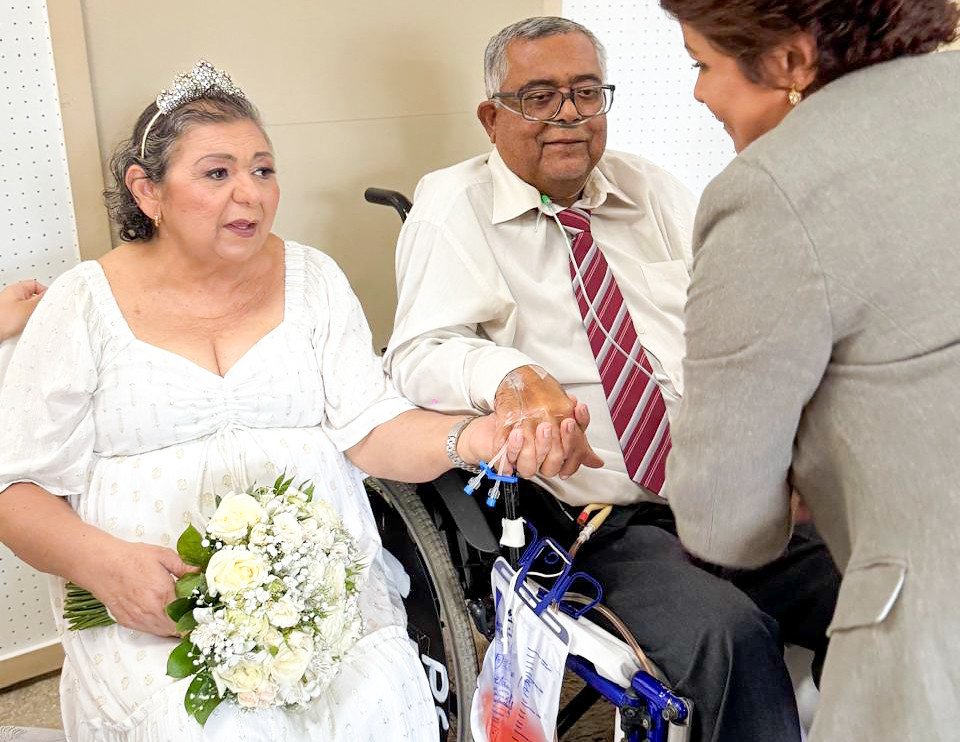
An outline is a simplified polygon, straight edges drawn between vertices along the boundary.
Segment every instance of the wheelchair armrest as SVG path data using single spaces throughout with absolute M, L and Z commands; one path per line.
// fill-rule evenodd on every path
M 467 479 L 458 472 L 451 470 L 434 480 L 431 484 L 437 491 L 456 526 L 469 544 L 481 552 L 490 553 L 498 553 L 500 548 L 498 540 L 489 527 L 477 497 L 468 496 L 463 489 Z

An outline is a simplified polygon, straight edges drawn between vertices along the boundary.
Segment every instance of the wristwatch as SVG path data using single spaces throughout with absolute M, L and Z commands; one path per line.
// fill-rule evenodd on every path
M 480 473 L 481 469 L 474 465 L 468 463 L 460 457 L 457 451 L 457 446 L 459 438 L 463 431 L 469 423 L 476 419 L 477 416 L 469 416 L 457 422 L 451 429 L 447 437 L 446 444 L 446 452 L 448 457 L 455 467 L 474 473 Z

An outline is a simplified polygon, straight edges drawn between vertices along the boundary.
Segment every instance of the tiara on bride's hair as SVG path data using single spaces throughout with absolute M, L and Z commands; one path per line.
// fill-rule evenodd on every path
M 230 97 L 245 98 L 243 91 L 234 84 L 228 73 L 217 68 L 201 58 L 190 72 L 181 74 L 174 78 L 169 89 L 162 90 L 156 99 L 157 111 L 145 128 L 140 147 L 140 157 L 144 158 L 146 140 L 150 130 L 160 115 L 166 114 L 187 103 L 201 98 L 214 91 Z

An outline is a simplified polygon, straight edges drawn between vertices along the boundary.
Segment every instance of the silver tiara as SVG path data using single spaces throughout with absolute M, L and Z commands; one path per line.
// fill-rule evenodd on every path
M 162 90 L 156 98 L 157 112 L 145 128 L 141 143 L 140 152 L 141 159 L 145 154 L 145 144 L 148 133 L 160 115 L 167 114 L 187 103 L 201 98 L 214 91 L 232 97 L 245 98 L 243 91 L 235 85 L 227 72 L 216 68 L 207 61 L 200 59 L 190 72 L 181 74 L 174 78 L 169 89 Z

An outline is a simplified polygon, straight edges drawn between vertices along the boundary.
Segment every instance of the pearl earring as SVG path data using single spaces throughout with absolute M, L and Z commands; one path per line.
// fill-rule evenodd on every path
M 795 82 L 790 89 L 787 96 L 789 102 L 791 106 L 797 106 L 801 101 L 803 97 L 802 93 Z

